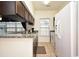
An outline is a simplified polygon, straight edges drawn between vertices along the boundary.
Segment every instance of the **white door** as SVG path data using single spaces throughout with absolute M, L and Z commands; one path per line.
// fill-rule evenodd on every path
M 38 37 L 38 41 L 41 42 L 50 42 L 50 31 L 49 22 L 49 18 L 40 18 L 39 22 L 39 26 Z

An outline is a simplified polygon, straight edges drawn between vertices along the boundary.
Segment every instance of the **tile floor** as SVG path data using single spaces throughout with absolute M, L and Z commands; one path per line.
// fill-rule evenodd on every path
M 54 49 L 51 45 L 51 43 L 47 42 L 41 42 L 37 44 L 39 45 L 37 46 L 45 46 L 46 52 L 46 54 L 37 54 L 37 57 L 55 57 Z

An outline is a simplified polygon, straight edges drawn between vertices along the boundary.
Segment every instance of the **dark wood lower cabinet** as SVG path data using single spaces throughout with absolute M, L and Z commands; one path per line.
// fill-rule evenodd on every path
M 38 41 L 38 37 L 36 37 L 33 43 L 33 57 L 36 57 L 37 51 Z

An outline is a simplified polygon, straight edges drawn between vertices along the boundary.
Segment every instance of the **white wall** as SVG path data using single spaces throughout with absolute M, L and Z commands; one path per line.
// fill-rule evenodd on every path
M 32 15 L 34 15 L 34 10 L 32 4 L 32 2 L 28 0 L 24 1 L 22 1 L 24 4 L 29 10 Z
M 35 30 L 39 30 L 39 19 L 42 18 L 49 18 L 50 20 L 50 30 L 53 30 L 53 19 L 54 15 L 58 12 L 57 11 L 53 11 L 47 10 L 49 11 L 41 10 L 39 11 L 35 11 L 34 15 L 35 19 L 35 25 L 34 26 Z
M 56 23 L 57 27 L 56 32 L 56 41 L 55 39 L 56 47 L 56 51 L 58 56 L 63 56 L 65 57 L 68 56 L 66 57 L 71 56 L 76 56 L 76 16 L 75 18 L 76 14 L 76 3 L 75 2 L 71 2 L 65 6 L 55 17 L 56 17 Z

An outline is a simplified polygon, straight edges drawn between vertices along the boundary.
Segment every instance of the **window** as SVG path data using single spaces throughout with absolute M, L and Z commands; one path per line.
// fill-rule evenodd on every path
M 23 27 L 22 26 L 21 22 L 0 22 L 0 36 L 6 35 L 9 34 L 16 34 L 21 33 L 25 33 L 25 31 Z
M 38 21 L 40 21 L 39 24 L 40 22 L 39 27 L 39 35 L 42 36 L 49 36 L 49 28 L 50 30 L 49 23 L 49 18 L 42 18 Z

